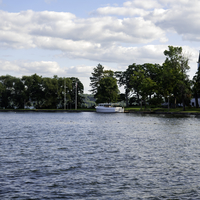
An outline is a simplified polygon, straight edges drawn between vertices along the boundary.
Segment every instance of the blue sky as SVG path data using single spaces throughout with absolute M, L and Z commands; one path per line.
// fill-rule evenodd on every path
M 127 1 L 119 0 L 103 0 L 99 1 L 89 0 L 75 0 L 71 1 L 65 0 L 36 0 L 32 1 L 22 0 L 0 0 L 0 67 L 1 75 L 10 75 L 20 77 L 24 75 L 31 75 L 35 73 L 44 77 L 52 77 L 56 75 L 63 77 L 78 77 L 85 86 L 85 93 L 89 93 L 90 75 L 93 70 L 100 62 L 107 69 L 125 71 L 129 64 L 157 63 L 162 64 L 165 58 L 163 52 L 169 45 L 176 46 L 182 46 L 184 54 L 189 57 L 191 68 L 189 74 L 192 79 L 197 69 L 197 60 L 200 47 L 199 25 L 200 12 L 199 14 L 200 1 L 196 0 L 191 1 L 189 0 L 131 0 Z
M 27 10 L 42 11 L 46 10 L 50 11 L 63 12 L 70 12 L 76 14 L 76 16 L 81 17 L 88 17 L 88 14 L 92 11 L 97 9 L 95 8 L 103 7 L 109 5 L 123 5 L 124 1 L 120 0 L 117 1 L 113 0 L 99 0 L 101 1 L 87 0 L 82 1 L 80 0 L 72 0 L 74 1 L 66 0 L 36 0 L 32 1 L 22 0 L 1 0 L 1 4 L 0 8 L 3 10 L 11 12 L 19 12 L 23 10 Z

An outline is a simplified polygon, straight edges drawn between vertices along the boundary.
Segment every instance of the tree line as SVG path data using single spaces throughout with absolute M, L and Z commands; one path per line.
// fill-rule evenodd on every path
M 97 99 L 97 103 L 104 102 L 116 102 L 123 99 L 126 101 L 126 106 L 130 105 L 132 102 L 136 102 L 141 105 L 146 105 L 147 103 L 151 105 L 159 105 L 164 102 L 168 102 L 175 107 L 179 104 L 183 106 L 183 110 L 185 110 L 185 106 L 190 104 L 190 99 L 195 96 L 197 108 L 198 106 L 198 99 L 200 92 L 200 75 L 199 68 L 192 81 L 187 74 L 190 68 L 188 64 L 189 58 L 183 54 L 182 47 L 178 47 L 168 46 L 168 50 L 163 51 L 166 58 L 162 65 L 158 64 L 144 63 L 146 64 L 135 64 L 129 65 L 125 71 L 118 71 L 114 72 L 110 70 L 104 70 L 104 67 L 100 64 L 96 67 L 92 73 L 90 80 L 91 91 Z M 125 90 L 124 94 L 119 93 L 118 85 L 123 86 Z
M 11 108 L 22 109 L 29 107 L 33 107 L 37 109 L 53 109 L 64 108 L 64 102 L 66 98 L 66 108 L 70 109 L 75 107 L 75 92 L 77 89 L 77 97 L 78 107 L 80 107 L 83 102 L 83 97 L 80 95 L 83 94 L 83 85 L 78 78 L 73 77 L 67 78 L 59 77 L 55 75 L 53 78 L 44 77 L 34 74 L 30 76 L 24 76 L 21 78 L 14 77 L 9 75 L 0 76 L 0 108 L 4 108 L 7 109 Z
M 91 92 L 96 100 L 96 103 L 112 103 L 121 101 L 125 101 L 127 106 L 131 105 L 133 102 L 142 105 L 146 106 L 147 104 L 157 106 L 164 102 L 168 102 L 175 107 L 179 104 L 183 105 L 183 110 L 185 110 L 185 106 L 190 106 L 190 98 L 194 97 L 196 101 L 196 107 L 199 107 L 198 103 L 198 99 L 200 95 L 200 70 L 199 68 L 191 81 L 187 74 L 190 68 L 188 63 L 190 59 L 184 55 L 182 51 L 182 47 L 177 47 L 169 46 L 167 50 L 163 51 L 166 58 L 163 64 L 150 64 L 152 63 L 138 64 L 134 63 L 128 67 L 125 71 L 119 71 L 105 70 L 103 66 L 99 63 L 93 70 L 90 79 Z M 83 91 L 84 87 L 78 78 L 73 77 L 69 78 L 54 76 L 53 78 L 43 77 L 36 74 L 32 75 L 19 78 L 8 75 L 4 76 L 0 76 L 0 108 L 14 108 L 21 109 L 31 107 L 31 106 L 37 109 L 63 109 L 65 104 L 67 109 L 75 108 L 75 91 L 77 91 L 77 101 L 78 107 L 84 106 L 84 98 Z M 125 93 L 120 94 L 119 87 L 124 87 Z M 90 106 L 95 106 L 92 102 Z

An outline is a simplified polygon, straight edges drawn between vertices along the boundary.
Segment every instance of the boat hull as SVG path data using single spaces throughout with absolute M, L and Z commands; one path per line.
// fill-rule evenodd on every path
M 123 113 L 124 112 L 124 108 L 120 107 L 111 107 L 97 106 L 96 108 L 96 112 L 103 113 Z

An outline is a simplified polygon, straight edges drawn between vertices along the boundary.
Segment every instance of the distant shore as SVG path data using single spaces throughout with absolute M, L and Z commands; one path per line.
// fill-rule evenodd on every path
M 78 110 L 72 109 L 65 109 L 67 110 L 61 109 L 0 109 L 0 112 L 97 112 L 94 110 L 90 109 L 86 110 L 88 109 L 81 110 L 83 109 L 76 109 Z
M 64 113 L 68 112 L 72 113 L 89 112 L 96 112 L 96 110 L 94 109 L 76 109 L 78 110 L 70 109 L 65 109 L 67 110 L 61 109 L 0 109 L 0 112 L 17 112 L 21 113 L 26 112 L 43 112 L 52 113 L 50 112 L 57 113 Z M 163 114 L 180 115 L 200 115 L 200 112 L 196 111 L 198 112 L 192 111 L 193 112 L 187 111 L 176 112 L 172 111 L 143 111 L 129 110 L 125 110 L 124 113 L 128 113 L 143 114 Z
M 168 112 L 164 111 L 136 111 L 128 110 L 130 111 L 125 111 L 125 113 L 129 113 L 144 114 L 164 114 L 179 115 L 200 115 L 200 113 L 198 112 L 190 112 L 186 111 L 180 112 L 172 112 L 168 111 L 170 112 L 166 111 Z

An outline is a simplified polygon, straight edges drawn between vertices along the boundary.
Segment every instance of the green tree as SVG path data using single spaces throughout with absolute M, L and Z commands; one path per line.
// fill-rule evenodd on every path
M 126 106 L 129 106 L 129 97 L 131 93 L 131 91 L 136 93 L 137 97 L 139 94 L 137 92 L 137 83 L 135 82 L 133 82 L 132 77 L 134 71 L 137 70 L 137 66 L 134 62 L 131 66 L 130 64 L 127 69 L 125 70 L 127 71 L 119 71 L 115 72 L 115 76 L 117 79 L 120 87 L 123 86 L 124 86 L 125 92 Z M 139 100 L 139 97 L 138 98 Z
M 3 90 L 4 92 L 4 87 L 2 83 L 0 81 L 0 97 L 1 97 Z
M 15 108 L 20 109 L 24 109 L 25 95 L 24 85 L 21 79 L 19 78 L 14 77 L 13 80 L 13 91 L 12 100 L 15 107 Z
M 58 94 L 58 102 L 59 100 L 58 107 L 60 108 L 64 108 L 64 94 L 66 90 L 66 103 L 67 108 L 69 108 L 71 104 L 72 101 L 70 93 L 71 93 L 72 87 L 72 80 L 69 78 L 63 78 L 59 77 L 59 78 L 56 76 L 53 77 L 56 78 L 58 82 L 57 92 Z M 66 86 L 66 89 L 65 88 Z
M 176 103 L 177 98 L 180 98 L 183 104 L 183 110 L 185 110 L 185 103 L 186 97 L 188 97 L 190 92 L 189 87 L 189 82 L 190 84 L 188 77 L 187 72 L 190 68 L 188 64 L 189 60 L 186 56 L 183 55 L 182 51 L 182 47 L 178 47 L 168 46 L 169 49 L 164 51 L 164 55 L 166 56 L 165 62 L 163 64 L 163 72 L 162 81 L 163 95 L 166 97 L 173 96 L 174 98 L 174 104 L 176 105 L 177 101 Z
M 90 78 L 91 82 L 90 85 L 92 88 L 91 92 L 97 100 L 96 102 L 98 103 L 101 102 L 109 102 L 113 101 L 114 102 L 116 101 L 115 94 L 119 95 L 118 94 L 119 92 L 116 80 L 115 75 L 115 73 L 111 70 L 104 70 L 104 67 L 100 64 L 99 63 L 97 67 L 93 69 L 92 75 Z M 114 89 L 113 92 L 108 88 L 112 88 Z M 105 84 L 110 84 L 111 82 L 112 86 Z M 117 91 L 116 89 L 115 87 L 117 87 Z M 113 85 L 115 85 L 116 83 L 116 86 Z
M 117 83 L 117 79 L 116 79 L 113 77 L 105 77 L 100 80 L 96 95 L 97 101 L 95 102 L 100 103 L 113 103 L 118 101 L 119 93 L 119 91 Z
M 108 77 L 114 77 L 114 72 L 111 70 L 104 70 L 103 73 L 103 77 L 101 78 Z
M 10 103 L 10 99 L 12 91 L 13 84 L 11 80 L 12 78 L 12 76 L 8 75 L 4 76 L 2 76 L 0 77 L 1 87 L 1 107 L 4 108 L 9 108 L 11 107 Z
M 45 99 L 44 90 L 42 76 L 38 76 L 37 74 L 34 74 L 30 76 L 24 76 L 23 75 L 22 80 L 24 84 L 25 90 L 25 104 L 29 106 L 32 101 L 34 104 L 35 108 L 42 108 L 42 106 L 44 102 Z
M 130 82 L 129 86 L 132 91 L 133 91 L 137 98 L 138 103 L 142 103 L 140 99 L 142 96 L 142 81 L 144 80 L 145 76 L 145 71 L 142 65 L 138 65 L 134 64 L 130 66 L 128 66 L 132 68 L 132 72 L 130 80 Z
M 133 86 L 133 90 L 137 92 L 136 93 L 138 97 L 138 102 L 139 100 L 139 96 L 141 97 L 141 101 L 142 101 L 143 101 L 146 108 L 146 102 L 148 98 L 148 96 L 152 96 L 150 95 L 154 94 L 156 86 L 156 82 L 153 81 L 148 73 L 147 69 L 145 69 L 144 65 L 138 65 L 133 72 L 131 79 L 131 85 Z M 141 103 L 141 107 L 142 106 L 142 102 Z
M 84 101 L 83 102 L 84 97 L 82 95 L 84 91 L 84 87 L 80 80 L 78 78 L 72 77 L 70 79 L 72 82 L 72 88 L 69 92 L 69 93 L 71 97 L 70 107 L 72 105 L 75 109 L 75 102 L 76 90 L 77 92 L 77 107 L 80 108 L 82 104 Z
M 91 72 L 92 76 L 90 78 L 91 83 L 90 84 L 90 85 L 92 89 L 89 91 L 93 92 L 91 93 L 95 95 L 97 93 L 97 89 L 99 86 L 100 81 L 104 76 L 104 67 L 100 64 L 99 63 L 95 69 L 94 67 L 92 74 Z
M 142 67 L 144 71 L 144 77 L 142 82 L 141 83 L 141 88 L 142 96 L 148 100 L 149 104 L 160 104 L 161 102 L 161 96 L 159 92 L 159 84 L 160 80 L 161 68 L 159 64 L 154 64 L 146 63 L 142 65 Z M 152 99 L 153 96 L 153 101 Z
M 1 103 L 0 107 L 9 108 L 19 108 L 23 109 L 24 107 L 24 98 L 25 100 L 24 86 L 22 80 L 19 78 L 18 78 L 8 75 L 4 76 L 1 76 L 0 79 L 0 87 L 1 93 L 0 91 L 1 100 L 0 104 Z
M 13 77 L 9 75 L 3 76 L 0 77 L 0 108 L 24 108 L 24 106 L 33 106 L 36 108 L 45 109 L 43 108 L 51 109 L 64 108 L 64 93 L 66 90 L 66 97 L 68 106 L 74 106 L 75 102 L 75 98 L 76 84 L 77 86 L 77 94 L 78 106 L 80 107 L 83 102 L 83 98 L 82 96 L 84 87 L 78 78 L 73 77 L 69 78 L 60 78 L 56 75 L 52 78 L 44 77 L 36 75 L 38 74 L 34 74 L 30 76 L 23 76 L 20 80 L 20 78 Z M 65 90 L 64 84 L 67 88 Z
M 45 77 L 47 78 L 42 78 L 42 84 L 44 96 L 43 106 L 42 104 L 41 108 L 52 109 L 56 109 L 59 102 L 57 101 L 59 100 L 58 97 L 59 96 L 58 91 L 58 80 L 55 78 L 51 78 Z

